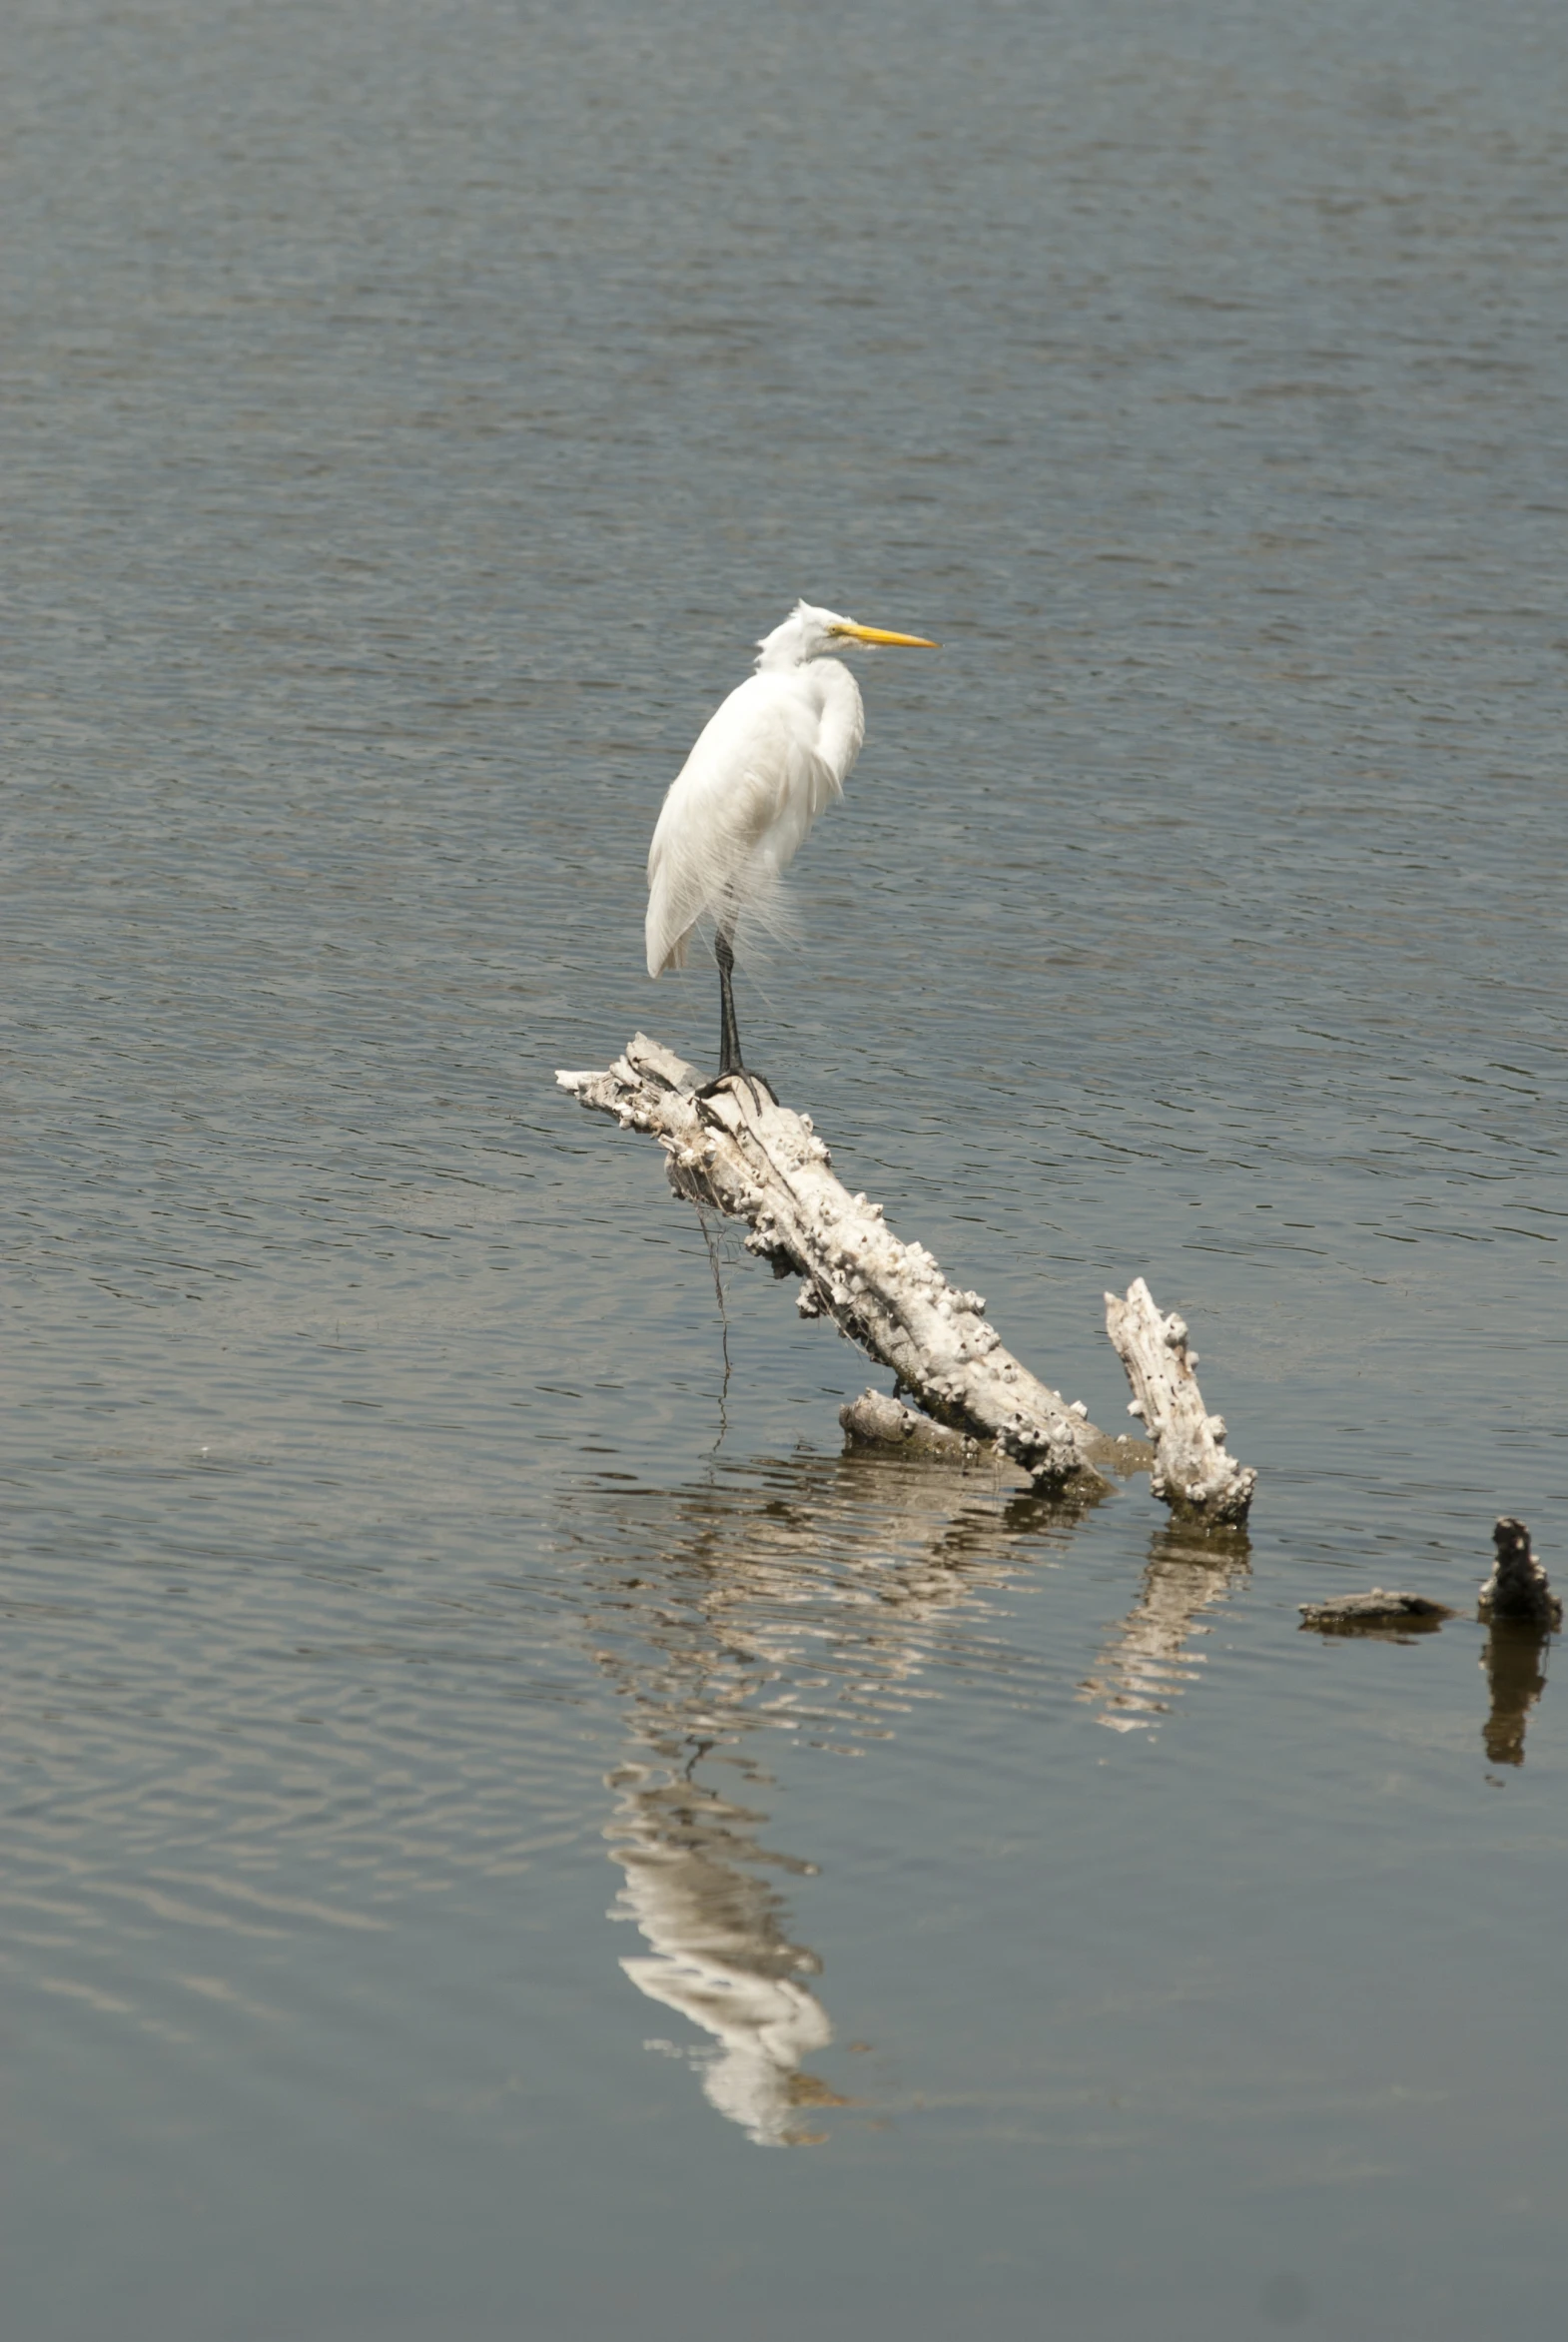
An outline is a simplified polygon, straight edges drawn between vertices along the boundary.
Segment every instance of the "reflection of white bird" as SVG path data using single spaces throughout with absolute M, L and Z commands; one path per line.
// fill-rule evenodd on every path
M 702 2087 L 710 2102 L 759 2144 L 807 2144 L 796 2123 L 801 2103 L 836 2102 L 824 2085 L 799 2072 L 805 2057 L 832 2041 L 833 2029 L 824 2007 L 798 1976 L 818 1967 L 813 1954 L 787 1942 L 778 1896 L 748 1869 L 766 1860 L 747 1828 L 762 1819 L 679 1780 L 673 1790 L 636 1764 L 621 1768 L 613 1855 L 627 1879 L 616 1917 L 631 1917 L 655 1954 L 622 1959 L 624 1973 L 648 1997 L 682 2013 L 717 2039 L 719 2049 L 702 2060 Z
M 684 965 L 695 924 L 705 913 L 714 917 L 721 986 L 721 1054 L 718 1081 L 744 1074 L 731 988 L 736 928 L 743 916 L 765 927 L 778 924 L 781 877 L 817 818 L 841 791 L 863 742 L 864 715 L 860 692 L 848 668 L 825 652 L 848 643 L 937 647 L 923 638 L 876 629 L 800 601 L 787 619 L 760 643 L 755 673 L 729 695 L 707 723 L 663 802 L 648 859 L 647 963 L 651 977 Z

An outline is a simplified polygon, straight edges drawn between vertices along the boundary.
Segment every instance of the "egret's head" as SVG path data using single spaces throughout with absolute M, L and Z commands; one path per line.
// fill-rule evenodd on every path
M 758 669 L 787 668 L 858 645 L 894 645 L 912 647 L 939 647 L 926 638 L 866 626 L 830 610 L 799 601 L 787 619 L 759 643 Z

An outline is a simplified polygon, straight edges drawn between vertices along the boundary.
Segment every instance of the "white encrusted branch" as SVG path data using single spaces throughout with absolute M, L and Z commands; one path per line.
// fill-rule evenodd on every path
M 663 1047 L 638 1034 L 622 1058 L 604 1072 L 559 1073 L 556 1081 L 586 1106 L 657 1137 L 666 1152 L 668 1177 L 678 1193 L 751 1223 L 746 1247 L 804 1280 L 797 1304 L 803 1316 L 830 1315 L 845 1335 L 893 1372 L 930 1416 L 963 1435 L 995 1442 L 1045 1488 L 1102 1484 L 1118 1444 L 1012 1356 L 985 1315 L 983 1296 L 951 1286 L 928 1249 L 900 1241 L 883 1220 L 882 1206 L 844 1189 L 809 1119 L 772 1103 L 739 1078 L 707 1100 L 696 1098 L 696 1072 Z
M 1106 1293 L 1107 1331 L 1126 1368 L 1135 1395 L 1129 1411 L 1144 1422 L 1157 1447 L 1151 1488 L 1177 1513 L 1216 1526 L 1240 1526 L 1245 1521 L 1257 1475 L 1224 1451 L 1225 1426 L 1221 1418 L 1207 1413 L 1193 1370 L 1197 1354 L 1188 1350 L 1185 1325 L 1177 1315 L 1162 1316 L 1143 1277 L 1132 1283 L 1125 1299 Z

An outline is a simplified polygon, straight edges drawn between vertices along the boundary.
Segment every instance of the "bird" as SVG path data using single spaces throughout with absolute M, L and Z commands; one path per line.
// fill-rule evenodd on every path
M 649 977 L 683 967 L 699 919 L 712 916 L 721 992 L 720 1074 L 697 1095 L 710 1097 L 731 1079 L 760 1082 L 743 1064 L 732 991 L 736 936 L 743 921 L 776 930 L 784 924 L 781 878 L 819 816 L 839 797 L 864 741 L 864 708 L 855 676 L 831 651 L 858 645 L 939 648 L 927 638 L 866 625 L 801 600 L 782 623 L 759 641 L 754 673 L 732 691 L 710 717 L 665 796 L 649 849 L 646 951 Z

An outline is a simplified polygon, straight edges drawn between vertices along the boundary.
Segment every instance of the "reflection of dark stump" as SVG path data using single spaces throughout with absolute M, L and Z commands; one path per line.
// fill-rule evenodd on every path
M 1497 1619 L 1493 1624 L 1481 1658 L 1491 1693 L 1491 1711 L 1482 1733 L 1486 1754 L 1490 1762 L 1518 1767 L 1523 1764 L 1527 1712 L 1544 1690 L 1546 1681 L 1542 1663 L 1548 1632 L 1543 1627 L 1523 1621 Z
M 1546 1572 L 1530 1549 L 1529 1531 L 1521 1521 L 1505 1515 L 1497 1520 L 1493 1533 L 1495 1556 L 1493 1572 L 1480 1591 L 1479 1614 L 1484 1621 L 1517 1620 L 1550 1630 L 1562 1626 L 1563 1602 L 1552 1593 Z
M 1491 1712 L 1482 1735 L 1488 1758 L 1495 1763 L 1522 1766 L 1527 1712 L 1545 1688 L 1544 1653 L 1551 1631 L 1562 1624 L 1563 1604 L 1552 1592 L 1546 1572 L 1530 1549 L 1529 1531 L 1521 1521 L 1506 1515 L 1497 1520 L 1493 1534 L 1495 1557 L 1493 1572 L 1480 1591 L 1479 1616 L 1492 1627 L 1482 1658 L 1491 1693 Z

